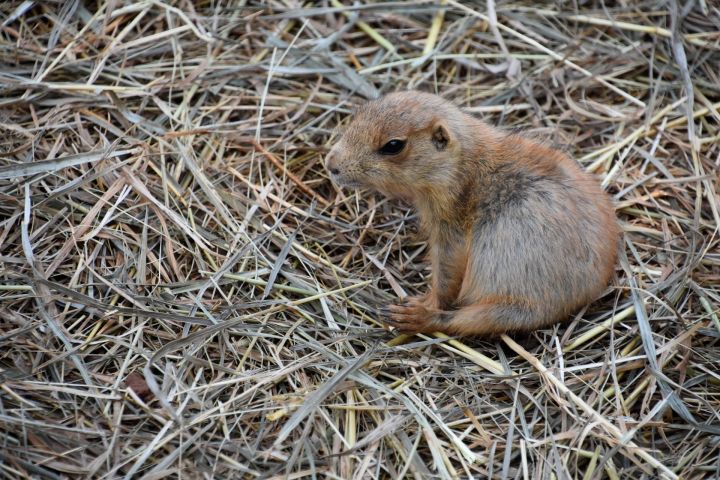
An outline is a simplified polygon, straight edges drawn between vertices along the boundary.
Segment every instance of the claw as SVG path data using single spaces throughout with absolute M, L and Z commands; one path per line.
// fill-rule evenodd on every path
M 389 317 L 381 319 L 382 322 L 389 325 L 393 326 L 397 326 L 400 322 L 397 320 L 393 318 L 388 316 Z
M 406 315 L 409 313 L 408 311 L 411 306 L 407 304 L 391 304 L 386 306 L 380 307 L 376 310 L 378 315 L 386 317 L 401 315 Z

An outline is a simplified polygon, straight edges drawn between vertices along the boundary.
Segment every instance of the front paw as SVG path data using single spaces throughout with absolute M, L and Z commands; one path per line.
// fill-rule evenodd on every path
M 417 333 L 430 333 L 436 331 L 436 321 L 437 313 L 427 307 L 419 298 L 412 297 L 405 300 L 403 303 L 390 305 L 381 309 L 382 321 L 389 326 L 393 327 L 402 333 L 414 334 Z

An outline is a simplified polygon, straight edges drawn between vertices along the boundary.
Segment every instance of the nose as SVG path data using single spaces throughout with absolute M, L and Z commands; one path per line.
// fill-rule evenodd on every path
M 341 172 L 337 166 L 337 154 L 332 149 L 326 156 L 325 161 L 325 165 L 327 169 L 332 175 L 337 175 Z

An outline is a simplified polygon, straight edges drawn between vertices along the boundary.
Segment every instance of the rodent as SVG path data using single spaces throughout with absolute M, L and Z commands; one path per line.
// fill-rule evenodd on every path
M 387 195 L 411 201 L 419 213 L 421 230 L 427 235 L 431 268 L 431 285 L 427 293 L 380 309 L 385 323 L 404 333 L 443 332 L 452 335 L 494 335 L 508 332 L 533 330 L 563 319 L 598 297 L 606 288 L 614 272 L 618 251 L 619 229 L 612 202 L 599 184 L 566 154 L 528 138 L 492 127 L 438 96 L 417 91 L 392 93 L 360 106 L 343 134 L 326 155 L 325 164 L 334 182 L 345 187 L 369 187 Z

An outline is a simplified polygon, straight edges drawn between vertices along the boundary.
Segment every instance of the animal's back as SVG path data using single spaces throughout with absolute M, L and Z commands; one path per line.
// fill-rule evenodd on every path
M 569 314 L 601 293 L 611 276 L 616 254 L 617 227 L 610 202 L 593 179 L 564 154 L 516 136 L 500 164 L 478 184 L 482 199 L 477 206 L 477 219 L 473 227 L 471 252 L 465 280 L 459 296 L 459 305 L 470 305 L 487 298 L 506 298 L 509 304 L 521 304 L 525 312 L 519 319 L 515 311 L 508 311 L 509 329 L 530 329 Z

